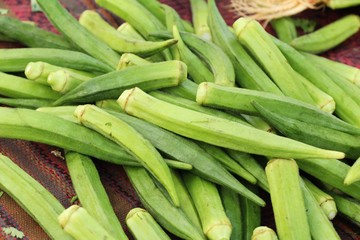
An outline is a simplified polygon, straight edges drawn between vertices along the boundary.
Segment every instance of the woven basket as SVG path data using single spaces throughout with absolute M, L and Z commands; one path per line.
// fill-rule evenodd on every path
M 60 154 L 62 150 L 48 145 L 25 141 L 5 139 L 0 139 L 0 152 L 14 160 L 17 164 L 47 188 L 66 207 L 71 206 L 71 199 L 76 196 L 65 163 Z M 110 200 L 127 234 L 131 237 L 124 222 L 125 217 L 130 209 L 141 205 L 139 200 L 126 175 L 121 166 L 117 166 L 104 162 L 95 160 L 103 183 L 109 195 Z M 42 240 L 50 239 L 36 223 L 6 194 L 0 196 L 0 227 L 14 227 L 26 234 L 23 239 Z M 4 0 L 0 2 L 0 8 L 9 8 L 9 14 L 23 20 L 30 20 L 36 22 L 40 27 L 57 32 L 41 12 L 31 12 L 30 0 Z M 336 48 L 322 55 L 360 68 L 360 32 Z M 84 9 L 96 9 L 115 27 L 121 23 L 121 19 L 98 7 L 93 0 L 60 0 L 76 18 Z M 360 13 L 360 7 L 345 10 L 333 11 L 327 9 L 306 11 L 297 16 L 316 20 L 320 26 L 350 13 Z M 347 240 L 360 239 L 360 228 L 345 220 L 342 216 L 337 216 L 333 222 L 342 239 Z M 188 0 L 162 0 L 162 2 L 174 7 L 184 19 L 191 20 L 191 14 Z M 228 0 L 222 0 L 217 2 L 220 10 L 228 24 L 232 24 L 237 17 L 227 8 Z M 276 229 L 270 204 L 262 209 L 262 224 Z M 22 46 L 14 43 L 0 43 L 1 48 L 10 48 Z M 6 235 L 0 230 L 0 239 L 17 239 Z M 262 192 L 262 196 L 269 204 L 270 200 L 268 194 Z M 268 26 L 267 30 L 272 34 L 272 29 Z

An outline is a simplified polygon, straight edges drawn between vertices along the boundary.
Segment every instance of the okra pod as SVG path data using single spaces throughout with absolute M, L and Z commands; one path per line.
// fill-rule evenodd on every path
M 300 181 L 299 170 L 295 161 L 290 159 L 271 159 L 268 163 L 265 169 L 270 189 L 270 194 L 275 220 L 277 230 L 279 238 L 288 240 L 295 239 L 311 239 L 309 226 L 306 214 L 306 211 L 304 199 L 301 188 Z
M 255 228 L 252 235 L 251 240 L 278 240 L 278 238 L 275 232 L 275 231 L 268 227 L 264 226 L 260 226 L 256 228 Z
M 97 101 L 95 105 L 101 108 L 108 110 L 110 110 L 118 112 L 123 112 L 121 108 L 117 102 L 116 103 L 116 99 L 107 99 L 103 100 Z
M 239 196 L 237 193 L 225 187 L 220 187 L 219 191 L 223 206 L 226 214 L 230 221 L 232 228 L 232 230 L 230 240 L 233 240 L 242 239 L 242 223 L 241 210 Z
M 207 41 L 211 41 L 211 36 L 210 29 L 207 22 L 208 16 L 208 11 L 207 4 L 205 0 L 190 0 L 190 5 L 193 24 L 194 26 L 195 34 L 201 38 Z
M 61 4 L 58 0 L 39 0 L 37 1 L 41 8 L 44 12 L 47 17 L 58 30 L 68 39 L 75 45 L 80 49 L 97 59 L 103 62 L 113 69 L 115 69 L 120 57 L 117 53 L 110 48 L 107 44 L 102 41 L 98 39 L 91 33 L 82 26 L 79 23 Z
M 49 106 L 45 107 L 41 107 L 36 109 L 36 111 L 47 113 L 61 118 L 68 121 L 75 123 L 80 124 L 80 121 L 73 114 L 77 106 L 58 106 L 56 107 Z
M 0 154 L 0 168 L 2 173 L 0 176 L 0 187 L 5 192 L 19 204 L 42 228 L 52 239 L 57 239 L 72 240 L 73 238 L 61 229 L 57 221 L 57 217 L 64 209 L 61 203 L 46 189 L 38 182 L 6 156 Z
M 125 122 L 101 109 L 93 105 L 81 105 L 75 109 L 74 114 L 80 121 L 83 125 L 92 129 L 118 144 L 121 146 L 141 163 L 143 167 L 147 169 L 162 185 L 166 189 L 175 205 L 178 206 L 179 202 L 173 180 L 169 169 L 161 155 L 150 142 L 146 139 L 136 130 Z
M 282 17 L 280 18 L 274 19 L 270 21 L 272 27 L 275 31 L 278 39 L 286 43 L 290 43 L 291 41 L 297 37 L 297 32 L 296 27 L 291 17 Z
M 28 63 L 33 62 L 40 61 L 59 66 L 64 67 L 72 68 L 74 69 L 92 72 L 99 72 L 103 73 L 115 70 L 98 60 L 86 54 L 80 52 L 68 50 L 45 48 L 14 48 L 12 49 L 0 49 L 0 71 L 7 72 L 19 72 L 24 71 Z
M 335 203 L 333 197 L 328 194 L 320 189 L 319 187 L 314 184 L 309 180 L 308 179 L 303 177 L 302 180 L 303 178 L 304 183 L 309 190 L 310 190 L 312 194 L 315 198 L 318 203 L 318 204 L 322 209 L 325 214 L 328 218 L 330 220 L 331 220 L 336 216 L 337 212 L 336 204 Z
M 24 108 L 35 109 L 41 107 L 49 106 L 51 105 L 53 101 L 44 99 L 32 99 L 14 98 L 0 98 L 0 104 L 2 104 L 13 107 Z
M 0 72 L 0 94 L 7 97 L 18 98 L 44 99 L 50 100 L 54 100 L 58 99 L 61 95 L 53 90 L 48 86 L 39 83 L 33 82 L 21 77 L 13 75 Z
M 359 172 L 360 168 L 360 156 L 353 164 L 346 175 L 345 180 L 344 178 L 344 183 L 345 185 L 349 185 L 360 180 L 360 176 Z
M 157 0 L 138 0 L 139 4 L 140 3 L 154 15 L 159 21 L 165 25 L 166 21 L 166 17 L 164 11 L 164 10 L 162 7 L 162 3 Z
M 129 211 L 129 212 L 126 217 L 126 223 L 130 231 L 135 238 L 135 239 L 140 240 L 152 239 L 165 240 L 170 240 L 170 238 L 159 225 L 154 219 L 145 209 L 139 208 L 134 208 Z
M 58 220 L 59 224 L 64 230 L 66 232 L 70 235 L 76 240 L 97 239 L 102 239 L 113 240 L 118 239 L 113 236 L 106 230 L 102 226 L 99 221 L 90 215 L 84 208 L 77 205 L 72 205 L 66 209 L 58 216 Z
M 344 216 L 353 222 L 359 225 L 360 223 L 360 203 L 352 198 L 350 198 L 344 195 L 337 194 L 333 192 L 329 192 L 333 197 L 338 208 L 339 212 L 342 216 Z
M 201 229 L 199 229 L 192 223 L 181 209 L 173 205 L 172 203 L 156 185 L 151 177 L 144 168 L 129 167 L 127 166 L 124 168 L 140 200 L 144 207 L 154 218 L 161 226 L 178 237 L 189 240 L 205 240 L 205 237 L 202 233 Z
M 123 34 L 136 40 L 145 40 L 143 36 L 127 22 L 123 22 L 116 30 Z
M 90 10 L 85 10 L 81 15 L 79 19 L 79 23 L 97 37 L 103 41 L 107 44 L 114 50 L 120 53 L 125 53 L 127 52 L 134 53 L 141 56 L 150 56 L 157 53 L 162 51 L 167 48 L 177 43 L 176 39 L 171 39 L 163 41 L 156 42 L 140 40 L 136 40 L 121 33 L 114 28 L 101 17 L 96 11 Z
M 81 76 L 80 78 L 76 76 L 70 72 L 66 70 L 61 70 L 50 73 L 47 79 L 47 82 L 52 89 L 57 92 L 64 94 L 72 90 L 85 81 L 91 79 L 91 77 L 89 77 Z
M 232 227 L 231 223 L 224 210 L 219 193 L 216 187 L 216 185 L 197 176 L 189 173 L 183 173 L 185 184 L 193 200 L 201 221 L 203 232 L 209 240 L 229 240 L 231 235 Z
M 350 14 L 341 18 L 322 27 L 311 33 L 300 36 L 292 40 L 290 44 L 292 46 L 298 50 L 307 52 L 317 54 L 324 52 L 333 48 L 337 46 L 353 35 L 359 31 L 360 27 L 360 17 L 354 14 Z
M 25 140 L 43 143 L 74 151 L 103 160 L 119 164 L 136 163 L 136 160 L 119 146 L 113 142 L 107 139 L 94 131 L 80 125 L 43 112 L 27 109 L 0 107 L 0 115 L 3 116 L 0 120 L 0 137 Z
M 115 239 L 124 240 L 128 239 L 122 228 L 118 218 L 115 213 L 104 187 L 101 182 L 96 166 L 90 158 L 81 154 L 74 152 L 66 152 L 65 155 L 66 163 L 74 188 L 83 208 L 87 211 L 89 215 L 96 219 L 102 227 L 111 234 Z
M 247 18 L 240 18 L 233 24 L 238 40 L 249 50 L 254 57 L 286 96 L 292 97 L 308 103 L 313 104 L 313 100 L 302 83 L 297 80 L 297 76 L 292 68 L 284 56 L 278 48 L 273 42 L 270 36 L 260 24 L 255 20 Z
M 357 0 L 331 0 L 327 2 L 326 3 L 326 4 L 329 8 L 334 9 L 338 9 L 351 7 L 355 6 L 360 5 L 360 2 Z
M 118 63 L 117 70 L 121 70 L 127 68 L 127 67 L 144 65 L 151 64 L 151 62 L 134 54 L 130 53 L 123 53 Z
M 136 66 L 119 71 L 116 71 L 93 78 L 83 83 L 57 100 L 54 104 L 59 105 L 70 102 L 85 103 L 111 98 L 116 98 L 125 90 L 135 86 L 139 87 L 145 91 L 148 91 L 167 87 L 176 86 L 186 80 L 187 72 L 187 68 L 185 64 L 179 61 L 168 61 L 140 66 Z
M 76 50 L 74 46 L 62 36 L 35 26 L 37 25 L 32 25 L 21 21 L 16 18 L 12 17 L 4 16 L 0 16 L 0 23 L 1 27 L 0 32 L 8 37 L 21 43 L 28 47 L 35 48 L 39 47 L 42 48 L 56 48 L 70 50 Z

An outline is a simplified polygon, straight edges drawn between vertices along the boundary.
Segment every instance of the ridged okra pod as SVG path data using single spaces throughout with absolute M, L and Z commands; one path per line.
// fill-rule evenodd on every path
M 171 174 L 170 170 L 160 154 L 150 142 L 141 135 L 142 134 L 125 122 L 103 110 L 93 105 L 81 105 L 76 108 L 74 113 L 83 125 L 92 129 L 123 147 L 128 153 L 136 158 L 162 185 L 167 191 L 171 199 L 177 207 L 179 205 L 179 201 Z
M 347 173 L 345 179 L 344 178 L 344 183 L 345 185 L 349 185 L 360 180 L 360 173 L 359 175 L 360 169 L 360 156 L 353 164 Z
M 297 76 L 294 72 L 295 72 L 289 64 L 284 56 L 273 42 L 270 36 L 260 24 L 255 20 L 247 18 L 239 18 L 233 25 L 238 39 L 250 52 L 272 79 L 285 95 L 308 103 L 313 104 L 313 100 L 302 83 L 298 81 Z
M 322 190 L 308 179 L 303 177 L 304 184 L 305 184 L 307 189 L 309 189 L 312 194 L 315 198 L 318 203 L 318 204 L 322 209 L 329 220 L 331 220 L 336 216 L 337 212 L 337 210 L 335 202 L 332 196 L 328 194 Z
M 290 43 L 293 39 L 297 37 L 297 32 L 295 24 L 292 18 L 290 17 L 283 17 L 275 19 L 274 19 L 270 21 L 272 27 L 275 31 L 278 39 L 286 43 Z
M 323 210 L 322 210 L 312 192 L 300 178 L 300 184 L 303 194 L 306 209 L 307 219 L 310 230 L 311 235 L 313 240 L 321 240 L 325 239 L 332 240 L 340 240 L 340 237 L 328 217 Z
M 165 194 L 159 189 L 147 171 L 143 168 L 129 167 L 128 166 L 124 168 L 140 200 L 144 207 L 154 218 L 161 226 L 178 237 L 189 240 L 205 240 L 205 236 L 202 234 L 201 230 L 192 223 L 181 209 L 177 207 L 175 207 Z
M 170 238 L 161 227 L 154 219 L 145 209 L 139 208 L 134 208 L 129 211 L 129 212 L 126 217 L 126 223 L 130 231 L 134 237 L 138 240 L 154 239 L 163 240 L 170 240 Z
M 114 50 L 120 53 L 124 53 L 128 52 L 136 54 L 142 56 L 150 56 L 154 54 L 158 53 L 172 45 L 176 44 L 177 41 L 175 39 L 171 39 L 157 42 L 141 40 L 136 40 L 123 34 L 118 31 L 103 19 L 96 11 L 90 10 L 85 10 L 81 15 L 79 19 L 79 23 L 97 37 L 103 41 L 107 44 Z
M 65 209 L 59 201 L 46 189 L 38 182 L 6 156 L 0 154 L 0 168 L 2 173 L 0 176 L 0 188 L 16 201 L 43 229 L 52 239 L 57 239 L 72 240 L 73 238 L 61 229 L 57 221 L 58 215 Z
M 7 72 L 19 72 L 24 71 L 28 63 L 33 62 L 40 61 L 59 66 L 64 67 L 72 68 L 74 69 L 92 72 L 101 72 L 101 73 L 113 71 L 115 69 L 108 66 L 104 63 L 84 53 L 75 51 L 58 49 L 44 48 L 15 48 L 11 49 L 0 49 L 0 71 Z
M 0 94 L 4 96 L 15 98 L 20 98 L 41 99 L 54 100 L 58 99 L 61 95 L 50 88 L 50 87 L 36 82 L 30 81 L 24 78 L 17 76 L 0 72 Z
M 155 99 L 138 88 L 135 88 L 124 91 L 119 97 L 118 102 L 124 111 L 129 114 L 141 118 L 181 135 L 197 140 L 202 141 L 218 146 L 246 152 L 251 153 L 268 156 L 276 156 L 290 158 L 314 158 L 322 156 L 322 158 L 344 158 L 344 153 L 317 148 L 294 140 L 279 136 L 224 119 L 201 113 L 184 108 Z
M 185 64 L 179 61 L 168 61 L 139 66 L 135 66 L 118 71 L 116 71 L 93 78 L 83 83 L 57 100 L 55 104 L 59 105 L 70 102 L 87 103 L 100 100 L 112 98 L 116 98 L 125 90 L 137 86 L 145 91 L 149 91 L 173 86 L 177 86 L 181 83 L 186 80 L 187 72 L 187 68 Z
M 275 232 L 275 231 L 268 227 L 264 226 L 260 226 L 255 229 L 254 230 L 252 235 L 251 240 L 278 240 L 278 238 Z
M 201 38 L 207 41 L 211 41 L 211 35 L 207 20 L 208 20 L 208 11 L 207 2 L 204 0 L 190 0 L 190 4 L 192 19 L 194 27 L 195 34 Z
M 19 139 L 38 142 L 74 151 L 103 160 L 119 164 L 133 163 L 136 162 L 134 158 L 123 150 L 121 147 L 92 130 L 77 124 L 46 113 L 28 109 L 0 107 L 0 117 L 0 137 L 5 138 Z
M 199 215 L 201 221 L 203 232 L 209 240 L 229 240 L 231 235 L 232 227 L 231 223 L 228 217 L 227 217 L 221 201 L 220 195 L 217 189 L 216 185 L 197 176 L 189 173 L 184 173 L 183 177 L 188 190 L 193 200 L 195 206 Z
M 311 239 L 309 226 L 306 214 L 305 204 L 301 189 L 299 171 L 298 167 L 295 161 L 290 159 L 271 159 L 268 163 L 265 169 L 270 189 L 270 194 L 275 220 L 277 232 L 280 239 L 292 240 L 293 239 L 305 239 L 309 240 Z
M 219 191 L 222 202 L 226 215 L 229 219 L 232 227 L 232 230 L 230 240 L 233 240 L 242 239 L 242 232 L 243 234 L 242 223 L 241 210 L 239 196 L 237 193 L 228 188 L 224 187 L 220 187 Z
M 122 228 L 119 220 L 115 213 L 104 187 L 101 182 L 99 174 L 93 161 L 87 156 L 74 152 L 66 152 L 65 155 L 66 162 L 73 185 L 78 198 L 80 201 L 82 207 L 94 218 L 115 238 L 121 240 L 126 240 L 128 239 Z
M 125 121 L 140 132 L 158 149 L 170 156 L 182 162 L 191 164 L 193 167 L 192 172 L 205 178 L 219 185 L 225 186 L 235 191 L 240 194 L 247 191 L 241 183 L 233 176 L 215 159 L 192 141 L 143 120 L 121 113 L 111 111 L 111 114 Z M 170 141 L 172 144 L 168 144 Z
M 75 45 L 80 49 L 97 59 L 105 63 L 114 70 L 121 56 L 111 49 L 107 44 L 102 41 L 98 39 L 91 33 L 82 26 L 79 23 L 61 4 L 58 0 L 40 0 L 37 1 L 47 17 L 58 30 L 68 39 Z
M 360 205 L 359 201 L 353 199 L 345 195 L 338 194 L 333 192 L 329 192 L 333 197 L 338 208 L 340 214 L 356 224 L 360 225 Z
M 353 14 L 349 14 L 320 28 L 315 31 L 298 37 L 294 39 L 290 42 L 290 45 L 299 50 L 311 53 L 318 54 L 334 48 L 359 31 L 360 27 L 360 16 Z
M 66 232 L 70 235 L 76 240 L 97 239 L 102 239 L 113 240 L 117 239 L 104 229 L 97 219 L 91 216 L 84 208 L 77 205 L 72 205 L 66 209 L 58 216 L 58 220 L 59 224 L 64 230 Z

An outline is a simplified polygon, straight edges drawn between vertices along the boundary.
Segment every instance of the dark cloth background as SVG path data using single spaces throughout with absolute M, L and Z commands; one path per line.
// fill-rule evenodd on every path
M 0 139 L 0 152 L 14 160 L 17 164 L 47 188 L 66 207 L 71 206 L 71 199 L 76 195 L 72 186 L 64 160 L 54 153 L 62 150 L 51 146 L 27 141 L 4 139 Z M 102 181 L 107 191 L 112 204 L 126 232 L 130 236 L 124 221 L 126 215 L 130 209 L 141 205 L 137 196 L 121 166 L 117 166 L 101 161 L 95 160 Z M 24 232 L 26 240 L 45 240 L 49 238 L 32 218 L 20 208 L 6 193 L 0 197 L 0 228 L 12 226 Z M 57 32 L 41 12 L 31 12 L 30 0 L 0 0 L 0 8 L 9 8 L 9 14 L 22 20 L 30 20 L 35 22 L 42 28 Z M 336 48 L 323 54 L 323 56 L 360 68 L 360 32 Z M 77 18 L 84 9 L 96 9 L 108 21 L 116 27 L 121 23 L 121 19 L 96 6 L 93 0 L 61 0 L 64 6 Z M 360 13 L 360 8 L 355 8 L 334 11 L 326 8 L 319 10 L 309 10 L 297 16 L 316 20 L 319 27 L 350 13 Z M 360 228 L 337 215 L 333 222 L 342 239 L 347 240 L 360 239 Z M 162 0 L 162 2 L 174 7 L 184 19 L 191 20 L 191 15 L 189 2 L 185 0 Z M 268 204 L 262 211 L 262 224 L 274 228 L 275 227 L 268 194 L 262 193 Z M 227 8 L 228 0 L 222 0 L 217 3 L 228 24 L 232 24 L 237 17 Z M 0 43 L 0 47 L 5 48 L 21 47 L 16 43 Z M 0 229 L 0 239 L 10 240 L 14 238 L 7 236 Z M 272 33 L 272 29 L 268 26 L 267 30 Z

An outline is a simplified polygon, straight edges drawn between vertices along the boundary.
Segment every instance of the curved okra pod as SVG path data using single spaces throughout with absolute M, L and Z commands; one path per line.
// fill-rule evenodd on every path
M 179 201 L 170 171 L 164 160 L 160 154 L 150 142 L 146 139 L 136 130 L 125 122 L 101 109 L 93 105 L 81 105 L 75 109 L 74 113 L 83 125 L 92 129 L 109 139 L 115 142 L 121 146 L 141 163 L 143 167 L 147 169 L 162 185 L 166 189 L 175 205 L 175 206 L 179 206 Z
M 283 96 L 279 96 L 269 93 L 254 90 L 238 88 L 231 88 L 217 85 L 210 83 L 203 83 L 199 85 L 197 95 L 197 102 L 202 105 L 223 109 L 233 110 L 249 114 L 255 115 L 259 114 L 251 102 L 257 102 L 264 105 L 267 109 L 278 113 L 285 117 L 317 125 L 352 134 L 360 134 L 360 128 L 347 123 L 336 117 L 328 113 L 324 112 L 313 106 L 289 97 Z
M 128 240 L 123 230 L 119 220 L 115 213 L 104 187 L 101 182 L 99 174 L 93 161 L 88 157 L 78 153 L 69 151 L 65 153 L 66 164 L 68 168 L 72 183 L 83 208 L 94 218 L 98 220 L 99 224 L 103 226 L 107 231 L 117 239 L 122 240 Z
M 317 54 L 324 52 L 337 46 L 353 35 L 359 31 L 360 27 L 360 17 L 354 14 L 350 14 L 343 17 L 335 21 L 330 23 L 315 31 L 311 33 L 300 36 L 292 40 L 289 44 L 298 50 L 307 52 Z
M 109 45 L 113 49 L 118 52 L 123 53 L 130 52 L 144 57 L 152 55 L 162 51 L 167 48 L 177 43 L 177 40 L 173 39 L 162 41 L 156 42 L 141 40 L 136 40 L 127 36 L 122 34 L 105 21 L 96 11 L 86 10 L 81 15 L 78 22 L 97 37 Z
M 77 205 L 72 205 L 63 211 L 58 217 L 58 221 L 61 228 L 75 239 L 77 240 L 96 239 L 102 239 L 113 240 L 118 239 L 112 235 L 101 225 L 99 221 L 88 213 L 84 208 Z
M 86 54 L 80 52 L 67 50 L 46 48 L 15 48 L 11 49 L 0 49 L 0 71 L 7 72 L 20 72 L 25 70 L 28 63 L 33 62 L 40 61 L 59 66 L 64 67 L 71 68 L 84 71 L 93 72 L 101 72 L 101 73 L 113 71 L 115 68 L 110 67 L 98 60 Z
M 164 231 L 161 227 L 154 219 L 145 209 L 139 208 L 132 208 L 134 209 L 130 210 L 126 217 L 126 224 L 128 227 L 133 236 L 138 240 L 154 239 L 161 240 L 171 240 L 170 238 Z
M 139 87 L 145 91 L 147 91 L 174 86 L 177 86 L 181 83 L 186 80 L 187 72 L 187 68 L 185 64 L 179 61 L 173 60 L 175 61 L 168 61 L 157 63 L 153 63 L 140 66 L 135 66 L 118 71 L 113 72 L 96 77 L 86 81 L 57 100 L 54 104 L 59 105 L 70 102 L 87 103 L 110 98 L 116 98 L 125 90 L 135 86 Z
M 55 239 L 72 240 L 73 238 L 61 229 L 57 221 L 57 217 L 64 209 L 61 203 L 46 189 L 38 182 L 6 156 L 0 154 L 0 169 L 2 173 L 0 176 L 0 188 L 5 192 L 19 204 L 43 229 L 51 238 Z
M 234 122 L 184 108 L 155 99 L 138 88 L 134 88 L 124 91 L 119 97 L 118 102 L 124 111 L 129 114 L 146 120 L 181 135 L 197 140 L 206 142 L 215 145 L 236 150 L 267 156 L 291 157 L 298 158 L 314 158 L 322 156 L 322 158 L 344 158 L 344 153 L 317 148 L 291 139 L 279 136 L 250 127 Z
M 61 4 L 58 0 L 39 0 L 38 3 L 48 18 L 52 23 L 60 32 L 80 49 L 86 52 L 90 55 L 105 63 L 110 67 L 115 69 L 120 56 L 114 51 L 106 44 L 102 41 L 98 39 L 91 33 L 82 26 L 79 23 Z
M 19 139 L 33 141 L 51 145 L 74 151 L 100 159 L 118 164 L 132 164 L 137 161 L 130 155 L 124 151 L 121 147 L 92 130 L 75 123 L 65 120 L 47 113 L 27 109 L 0 107 L 0 115 L 2 116 L 0 119 L 0 137 L 5 138 Z
M 0 72 L 0 94 L 4 96 L 15 98 L 43 99 L 54 100 L 58 99 L 61 95 L 50 88 L 50 87 L 36 82 L 30 81 L 24 78 L 17 76 Z

